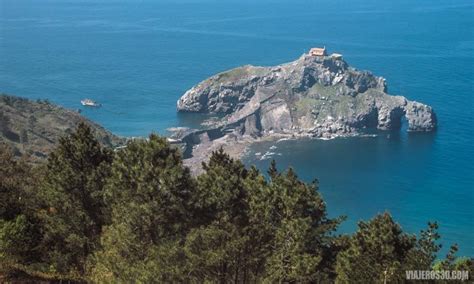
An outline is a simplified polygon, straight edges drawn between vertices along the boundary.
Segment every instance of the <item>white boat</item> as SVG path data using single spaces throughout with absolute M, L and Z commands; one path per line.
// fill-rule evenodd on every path
M 83 106 L 94 107 L 98 107 L 102 106 L 98 103 L 90 99 L 84 99 L 80 101 Z

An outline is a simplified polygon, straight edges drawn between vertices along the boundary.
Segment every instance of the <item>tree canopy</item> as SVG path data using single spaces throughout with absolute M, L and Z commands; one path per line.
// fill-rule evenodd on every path
M 280 172 L 273 160 L 266 174 L 227 155 L 222 149 L 215 151 L 203 165 L 203 173 L 194 177 L 184 165 L 180 151 L 160 136 L 153 134 L 147 139 L 130 140 L 124 148 L 112 150 L 102 146 L 93 136 L 88 125 L 80 124 L 75 132 L 62 139 L 45 164 L 31 165 L 24 159 L 16 159 L 9 148 L 0 145 L 0 279 L 86 282 L 109 283 L 160 283 L 164 282 L 209 283 L 361 283 L 404 282 L 406 270 L 472 270 L 472 259 L 456 257 L 457 246 L 453 246 L 445 259 L 437 259 L 440 247 L 437 223 L 433 222 L 417 236 L 403 231 L 388 212 L 376 216 L 368 221 L 360 221 L 356 233 L 340 235 L 336 230 L 345 217 L 329 217 L 317 180 L 311 183 L 303 182 L 292 168 Z

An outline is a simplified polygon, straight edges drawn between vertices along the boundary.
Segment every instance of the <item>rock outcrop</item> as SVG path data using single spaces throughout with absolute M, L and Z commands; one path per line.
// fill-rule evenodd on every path
M 196 112 L 225 115 L 210 129 L 219 130 L 222 134 L 232 132 L 237 135 L 256 137 L 280 135 L 305 136 L 327 138 L 344 135 L 355 135 L 363 129 L 375 129 L 390 130 L 400 128 L 402 119 L 406 118 L 409 131 L 432 131 L 437 127 L 436 115 L 431 107 L 417 102 L 411 101 L 401 96 L 392 96 L 387 93 L 385 78 L 374 76 L 371 72 L 357 70 L 351 67 L 340 57 L 316 56 L 305 54 L 295 61 L 274 67 L 243 66 L 213 76 L 197 85 L 185 93 L 177 102 L 178 112 Z

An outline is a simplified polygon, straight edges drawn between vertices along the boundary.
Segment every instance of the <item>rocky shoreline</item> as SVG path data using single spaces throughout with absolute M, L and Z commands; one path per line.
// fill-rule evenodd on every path
M 432 131 L 436 129 L 437 123 L 436 115 L 430 106 L 409 100 L 402 96 L 393 96 L 388 94 L 385 78 L 375 76 L 367 71 L 360 71 L 348 65 L 339 54 L 315 56 L 308 52 L 293 62 L 271 67 L 245 66 L 236 68 L 213 76 L 203 81 L 186 92 L 177 102 L 177 109 L 181 112 L 196 112 L 222 116 L 221 118 L 206 121 L 202 129 L 194 130 L 174 131 L 170 140 L 182 147 L 187 163 L 193 171 L 199 171 L 201 162 L 205 160 L 210 152 L 222 147 L 234 157 L 240 158 L 251 143 L 262 141 L 285 138 L 310 138 L 331 139 L 337 137 L 356 136 L 368 129 L 391 130 L 399 129 L 405 119 L 408 126 L 408 131 Z
M 350 133 L 325 135 L 325 137 L 315 137 L 309 134 L 293 134 L 275 133 L 258 137 L 244 136 L 232 134 L 228 134 L 213 140 L 209 139 L 207 135 L 198 130 L 189 130 L 191 131 L 189 135 L 196 135 L 198 136 L 193 138 L 195 142 L 189 142 L 185 143 L 181 140 L 176 138 L 176 133 L 173 134 L 169 140 L 172 144 L 179 145 L 184 153 L 184 162 L 185 166 L 189 167 L 194 176 L 202 173 L 202 162 L 206 162 L 211 152 L 219 150 L 221 148 L 234 159 L 241 159 L 249 153 L 249 147 L 256 143 L 269 142 L 279 142 L 283 140 L 310 139 L 330 140 L 338 138 L 357 137 L 368 135 L 354 132 Z M 169 132 L 174 132 L 170 128 Z

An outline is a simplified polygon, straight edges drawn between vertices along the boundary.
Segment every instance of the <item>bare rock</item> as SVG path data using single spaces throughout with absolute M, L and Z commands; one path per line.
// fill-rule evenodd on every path
M 233 69 L 213 76 L 187 91 L 177 102 L 178 111 L 227 114 L 219 126 L 242 124 L 243 134 L 257 136 L 272 133 L 283 133 L 296 132 L 314 135 L 315 129 L 332 133 L 336 130 L 330 127 L 314 127 L 318 125 L 327 125 L 334 124 L 336 119 L 341 126 L 336 131 L 346 131 L 353 132 L 359 129 L 376 128 L 387 130 L 400 128 L 403 116 L 407 119 L 410 131 L 430 131 L 436 128 L 437 120 L 432 108 L 421 103 L 409 101 L 401 96 L 392 96 L 386 93 L 387 88 L 385 79 L 374 75 L 367 71 L 360 71 L 349 66 L 344 60 L 328 56 L 318 57 L 305 54 L 295 61 L 273 67 L 258 67 L 249 65 Z
M 367 71 L 360 71 L 348 65 L 343 59 L 329 56 L 314 56 L 304 54 L 295 61 L 272 67 L 243 66 L 213 76 L 203 81 L 186 92 L 177 102 L 177 110 L 183 112 L 199 112 L 215 114 L 224 114 L 223 118 L 208 131 L 215 133 L 214 137 L 220 138 L 229 133 L 234 133 L 235 137 L 268 137 L 286 135 L 297 137 L 306 136 L 310 137 L 331 138 L 339 136 L 355 135 L 364 129 L 376 129 L 387 130 L 400 129 L 404 116 L 408 122 L 408 131 L 433 131 L 437 125 L 436 115 L 430 106 L 408 100 L 404 97 L 388 95 L 386 80 Z

